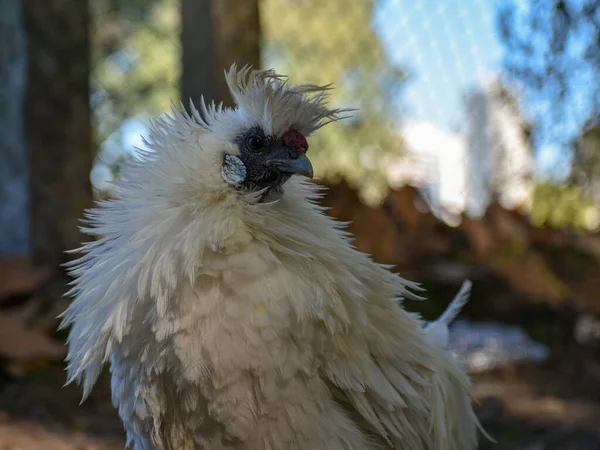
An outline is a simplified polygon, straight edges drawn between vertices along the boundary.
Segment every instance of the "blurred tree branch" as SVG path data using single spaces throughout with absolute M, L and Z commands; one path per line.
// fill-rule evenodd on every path
M 0 257 L 9 257 L 15 254 L 26 254 L 29 250 L 28 217 L 28 162 L 24 123 L 26 64 L 27 59 L 25 26 L 21 0 L 0 0 L 0 85 L 3 89 L 0 93 L 0 163 Z
M 185 107 L 187 107 L 190 99 L 197 105 L 202 94 L 208 101 L 232 103 L 222 72 L 235 62 L 240 67 L 247 64 L 260 68 L 260 40 L 261 34 L 259 18 L 258 0 L 182 0 L 182 24 L 181 39 L 183 47 L 182 55 L 181 96 Z
M 29 69 L 27 75 L 27 101 L 26 124 L 29 143 L 29 161 L 31 172 L 31 234 L 33 255 L 35 262 L 51 266 L 54 272 L 53 280 L 42 290 L 45 297 L 54 298 L 63 294 L 64 280 L 59 264 L 65 261 L 65 251 L 79 247 L 84 239 L 78 227 L 83 210 L 91 206 L 91 189 L 89 177 L 93 155 L 91 135 L 89 96 L 89 75 L 90 63 L 88 29 L 89 23 L 88 2 L 76 0 L 24 0 L 24 7 L 28 40 Z

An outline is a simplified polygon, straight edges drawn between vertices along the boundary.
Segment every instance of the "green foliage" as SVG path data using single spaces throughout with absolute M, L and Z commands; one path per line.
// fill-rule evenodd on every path
M 111 133 L 115 132 L 125 119 L 139 115 L 157 115 L 167 110 L 171 99 L 177 101 L 179 97 L 178 83 L 180 74 L 180 45 L 178 41 L 180 22 L 179 8 L 176 0 L 151 1 L 147 0 L 128 0 L 121 2 L 114 0 L 98 0 L 92 3 L 93 25 L 93 39 L 92 104 L 94 115 L 94 123 L 97 142 L 103 142 Z
M 506 49 L 503 65 L 507 75 L 522 86 L 528 113 L 535 123 L 534 137 L 537 143 L 559 146 L 567 153 L 573 154 L 573 180 L 581 186 L 585 185 L 589 191 L 600 198 L 600 153 L 597 148 L 579 145 L 580 136 L 588 125 L 596 125 L 600 117 L 600 36 L 600 2 L 593 0 L 568 1 L 564 0 L 534 0 L 527 2 L 508 0 L 499 3 L 497 24 L 500 37 Z
M 344 177 L 361 189 L 363 199 L 369 202 L 377 202 L 387 190 L 387 182 L 382 172 L 390 158 L 403 153 L 403 143 L 398 131 L 399 118 L 391 100 L 399 90 L 405 78 L 404 74 L 387 60 L 383 46 L 372 26 L 373 0 L 330 0 L 326 2 L 315 0 L 262 0 L 260 13 L 264 44 L 263 58 L 265 66 L 274 67 L 278 72 L 291 75 L 291 81 L 299 83 L 334 84 L 330 101 L 337 107 L 357 108 L 350 119 L 329 125 L 312 138 L 310 153 L 318 175 L 329 178 Z
M 598 226 L 598 210 L 594 201 L 584 193 L 582 189 L 573 185 L 558 185 L 547 183 L 540 183 L 534 189 L 532 206 L 530 213 L 531 220 L 534 225 L 540 227 L 544 225 L 559 228 L 591 229 Z
M 273 67 L 280 73 L 292 75 L 292 82 L 323 84 L 333 83 L 332 105 L 357 109 L 352 118 L 325 127 L 311 141 L 311 154 L 318 176 L 332 178 L 343 176 L 360 188 L 364 198 L 371 201 L 378 201 L 387 190 L 387 182 L 382 173 L 390 158 L 403 152 L 403 144 L 398 131 L 399 116 L 391 101 L 404 81 L 404 74 L 388 62 L 382 44 L 371 25 L 373 2 L 369 0 L 319 2 L 315 0 L 261 0 L 260 7 L 263 42 L 264 66 Z M 157 115 L 168 109 L 171 98 L 177 101 L 179 97 L 180 57 L 179 10 L 177 0 L 97 0 L 93 5 L 94 35 L 94 65 L 92 81 L 95 127 L 98 142 L 103 142 L 125 119 L 140 115 Z

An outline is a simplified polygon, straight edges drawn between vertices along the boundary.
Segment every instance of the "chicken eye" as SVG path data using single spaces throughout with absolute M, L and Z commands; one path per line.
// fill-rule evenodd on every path
M 251 149 L 255 151 L 262 149 L 264 145 L 263 139 L 257 136 L 251 136 L 247 138 L 247 146 Z

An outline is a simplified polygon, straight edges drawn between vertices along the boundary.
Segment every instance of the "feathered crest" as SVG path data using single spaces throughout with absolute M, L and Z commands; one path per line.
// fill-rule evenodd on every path
M 225 74 L 226 81 L 236 106 L 232 108 L 226 108 L 221 104 L 215 104 L 214 101 L 207 105 L 202 97 L 199 113 L 191 103 L 192 116 L 203 128 L 225 139 L 229 139 L 237 133 L 240 128 L 247 127 L 249 123 L 260 125 L 270 134 L 281 134 L 292 125 L 307 136 L 325 125 L 349 117 L 343 114 L 354 110 L 350 109 L 328 109 L 327 104 L 329 97 L 328 92 L 332 85 L 321 86 L 310 84 L 291 86 L 288 77 L 277 73 L 273 70 L 254 70 L 248 65 L 239 70 L 234 63 Z

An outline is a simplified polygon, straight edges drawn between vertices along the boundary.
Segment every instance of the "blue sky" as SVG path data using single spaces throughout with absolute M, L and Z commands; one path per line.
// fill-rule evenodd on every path
M 374 18 L 374 25 L 384 44 L 389 58 L 400 67 L 407 69 L 411 77 L 401 99 L 405 118 L 430 122 L 447 131 L 455 131 L 460 128 L 465 112 L 464 95 L 471 89 L 480 86 L 485 77 L 502 69 L 503 47 L 496 33 L 495 16 L 500 0 L 378 0 Z M 559 179 L 567 175 L 569 167 L 569 156 L 560 148 L 549 145 L 536 150 L 536 169 L 539 174 L 555 176 Z
M 448 130 L 454 129 L 461 121 L 464 108 L 463 96 L 469 88 L 477 86 L 485 74 L 500 67 L 502 48 L 495 32 L 494 17 L 497 0 L 379 0 L 374 18 L 375 27 L 384 43 L 390 59 L 403 68 L 407 68 L 412 77 L 405 92 L 403 104 L 408 108 L 407 117 L 432 122 Z

